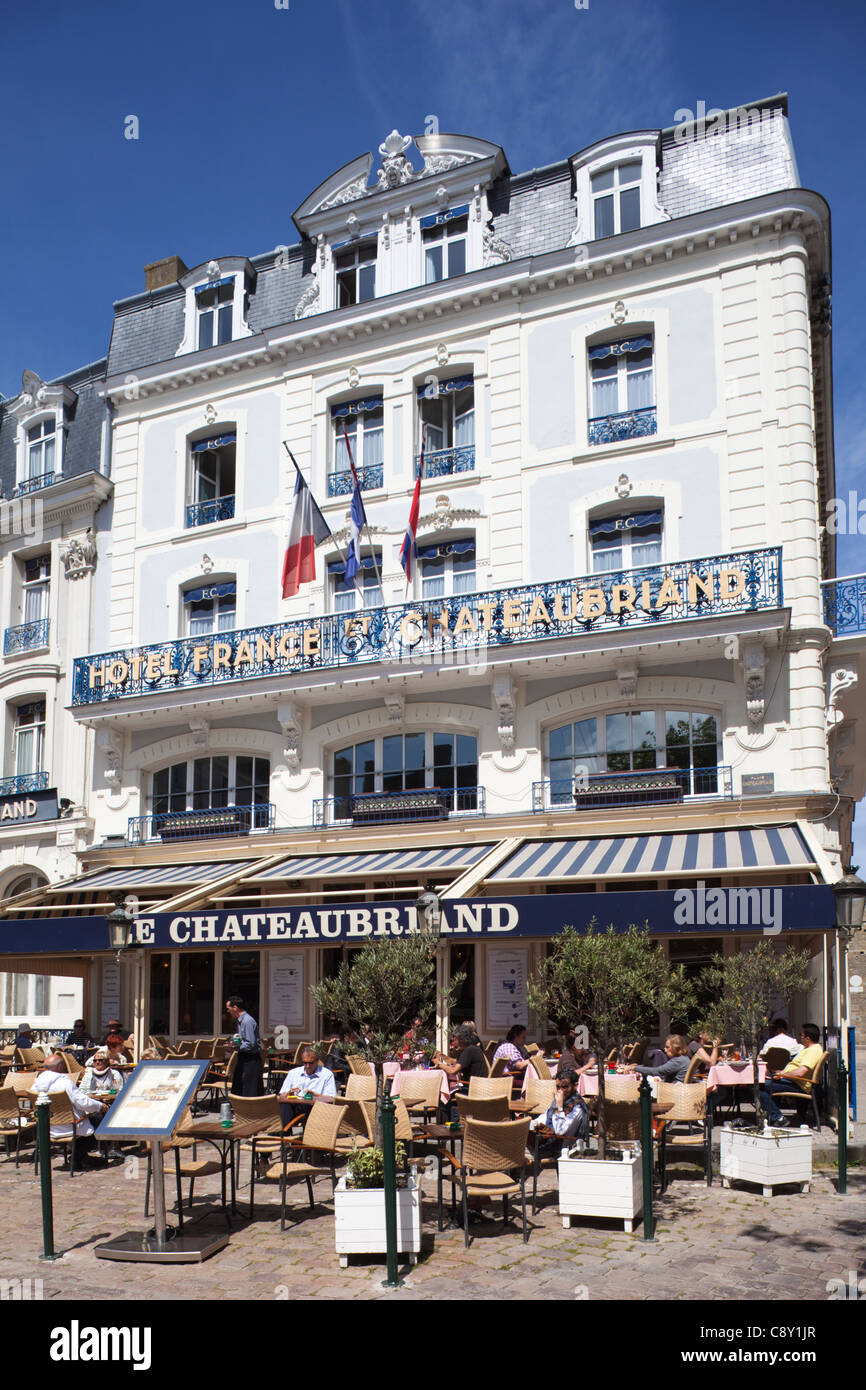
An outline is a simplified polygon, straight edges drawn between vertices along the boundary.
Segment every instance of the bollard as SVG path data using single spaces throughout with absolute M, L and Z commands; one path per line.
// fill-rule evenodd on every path
M 391 1097 L 390 1079 L 387 1084 L 381 1106 L 383 1162 L 384 1173 L 383 1177 L 385 1216 L 387 1277 L 383 1284 L 386 1289 L 400 1287 L 403 1281 L 398 1277 L 397 1250 L 396 1170 L 395 1135 L 395 1107 Z
M 54 1247 L 52 1186 L 52 1175 L 50 1159 L 50 1100 L 48 1094 L 41 1094 L 36 1102 L 37 1141 L 40 1169 L 43 1235 L 43 1254 L 40 1258 L 46 1260 L 58 1259 Z
M 644 1074 L 641 1079 L 639 1091 L 641 1127 L 643 1206 L 643 1241 L 654 1241 L 653 1192 L 653 1136 L 651 1106 L 652 1102 L 652 1091 L 647 1078 Z
M 848 1117 L 848 1075 L 844 1060 L 840 1053 L 838 1071 L 838 1100 L 837 1121 L 839 1193 L 843 1195 L 847 1194 L 847 1139 Z

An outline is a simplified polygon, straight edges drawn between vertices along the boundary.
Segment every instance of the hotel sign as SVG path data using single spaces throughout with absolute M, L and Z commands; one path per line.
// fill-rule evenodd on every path
M 774 548 L 604 574 L 366 610 L 357 614 L 338 614 L 112 652 L 75 660 L 72 705 L 81 706 L 151 693 L 366 663 L 399 664 L 478 663 L 486 649 L 664 623 L 780 607 L 782 603 L 781 550 Z
M 18 826 L 58 819 L 59 813 L 57 789 L 36 791 L 0 797 L 0 830 L 14 825 Z

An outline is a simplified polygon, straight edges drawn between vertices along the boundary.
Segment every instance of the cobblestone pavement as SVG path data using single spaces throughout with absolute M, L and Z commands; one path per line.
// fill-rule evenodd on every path
M 833 1169 L 817 1172 L 808 1195 L 787 1187 L 766 1200 L 756 1189 L 722 1189 L 717 1178 L 708 1189 L 695 1169 L 683 1168 L 657 1203 L 657 1242 L 649 1244 L 612 1223 L 586 1220 L 566 1231 L 557 1212 L 554 1172 L 542 1175 L 542 1201 L 525 1246 L 515 1224 L 504 1233 L 500 1217 L 472 1227 L 472 1247 L 465 1251 L 462 1230 L 436 1231 L 435 1179 L 424 1176 L 424 1250 L 401 1291 L 383 1291 L 384 1259 L 354 1257 L 346 1270 L 336 1256 L 329 1180 L 319 1180 L 315 1213 L 309 1211 L 303 1184 L 292 1193 L 297 1224 L 280 1234 L 277 1184 L 256 1186 L 256 1221 L 238 1219 L 229 1246 L 203 1264 L 180 1266 L 131 1265 L 95 1259 L 93 1246 L 126 1230 L 143 1229 L 144 1161 L 129 1161 L 71 1178 L 54 1163 L 55 1244 L 65 1254 L 57 1263 L 41 1263 L 41 1195 L 29 1155 L 17 1173 L 14 1163 L 0 1158 L 0 1279 L 41 1279 L 43 1299 L 105 1298 L 162 1300 L 229 1299 L 502 1299 L 504 1274 L 510 1299 L 699 1299 L 822 1300 L 827 1281 L 866 1275 L 866 1170 L 850 1169 L 848 1195 L 837 1194 Z M 218 1206 L 218 1178 L 209 1178 L 196 1185 L 194 1216 L 211 1208 L 200 1229 L 225 1230 Z M 246 1155 L 239 1198 L 244 1211 L 249 1194 Z M 168 1164 L 166 1186 L 168 1201 L 175 1191 Z

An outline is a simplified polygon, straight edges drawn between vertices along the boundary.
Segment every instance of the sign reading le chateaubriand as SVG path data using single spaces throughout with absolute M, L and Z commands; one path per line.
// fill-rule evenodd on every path
M 778 548 L 525 586 L 322 617 L 170 642 L 76 659 L 73 684 L 74 706 L 163 690 L 368 662 L 395 663 L 477 661 L 481 653 L 525 643 L 583 635 L 592 632 L 777 607 L 781 604 L 781 557 Z
M 59 813 L 57 789 L 29 792 L 0 798 L 0 829 L 13 824 L 30 823 L 56 819 Z

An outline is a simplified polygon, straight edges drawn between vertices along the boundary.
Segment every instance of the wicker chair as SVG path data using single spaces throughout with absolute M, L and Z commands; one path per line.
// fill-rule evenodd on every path
M 352 1073 L 347 1080 L 345 1094 L 347 1100 L 367 1101 L 376 1099 L 376 1077 Z
M 214 1063 L 207 1071 L 199 1087 L 198 1094 L 209 1093 L 209 1100 L 217 1097 L 223 1100 L 228 1099 L 229 1091 L 237 1065 L 239 1055 L 238 1051 L 233 1051 L 224 1068 Z
M 352 1055 L 346 1058 L 351 1073 L 355 1075 L 376 1077 L 372 1066 L 369 1061 L 359 1056 Z
M 525 1100 L 532 1108 L 529 1114 L 536 1117 L 545 1113 L 554 1100 L 556 1083 L 553 1079 L 539 1079 L 529 1078 L 526 1083 Z
M 461 1125 L 465 1125 L 468 1119 L 477 1119 L 492 1122 L 503 1122 L 511 1119 L 507 1097 L 502 1096 L 494 1096 L 484 1099 L 459 1094 L 455 1099 Z
M 485 1099 L 498 1096 L 510 1101 L 512 1090 L 512 1082 L 510 1077 L 492 1077 L 486 1078 L 470 1077 L 468 1094 L 470 1098 Z
M 553 1076 L 542 1053 L 539 1052 L 531 1057 L 531 1064 L 535 1071 L 538 1079 L 541 1081 L 553 1081 Z
M 613 1102 L 638 1102 L 641 1077 L 639 1073 L 616 1073 L 604 1075 L 604 1088 L 606 1100 Z
M 704 1065 L 697 1052 L 691 1058 L 686 1072 L 682 1084 L 689 1084 L 693 1082 L 699 1069 Z M 677 1083 L 667 1083 L 671 1085 Z
M 421 1116 L 426 1120 L 428 1116 L 437 1117 L 440 1103 L 440 1078 L 438 1071 L 412 1071 L 401 1074 L 400 1098 L 402 1098 L 410 1115 Z
M 793 1081 L 791 1091 L 774 1092 L 773 1099 L 781 1110 L 794 1110 L 801 1119 L 801 1107 L 807 1107 L 811 1103 L 814 1122 L 814 1127 L 820 1131 L 821 1124 L 817 1101 L 817 1089 L 820 1084 L 824 1068 L 829 1056 L 829 1052 L 823 1051 L 820 1059 L 812 1071 L 811 1078 L 811 1086 L 808 1092 L 796 1087 Z
M 347 1103 L 335 1147 L 339 1153 L 346 1154 L 356 1149 L 372 1147 L 374 1140 L 375 1112 L 375 1100 L 352 1099 Z
M 286 1193 L 289 1183 L 304 1180 L 307 1186 L 310 1209 L 314 1210 L 313 1180 L 328 1173 L 332 1181 L 332 1191 L 336 1184 L 336 1162 L 340 1154 L 336 1147 L 338 1135 L 345 1116 L 346 1102 L 338 1099 L 331 1104 L 312 1104 L 300 1138 L 282 1138 L 282 1160 L 271 1165 L 264 1177 L 280 1181 L 281 1197 L 281 1231 L 285 1231 L 286 1217 Z M 322 1155 L 318 1162 L 303 1158 L 304 1152 Z M 294 1152 L 298 1158 L 289 1158 Z
M 32 1071 L 43 1066 L 45 1059 L 45 1054 L 41 1046 L 31 1048 L 15 1048 L 14 1053 L 14 1064 L 17 1070 Z
M 502 1057 L 491 1063 L 490 1077 L 494 1079 L 501 1078 L 507 1074 L 507 1069 L 509 1065 L 508 1059 Z
M 213 1058 L 216 1038 L 205 1038 L 203 1039 L 198 1039 L 194 1042 L 192 1055 L 195 1060 L 209 1059 Z
M 613 1100 L 606 1096 L 604 1112 L 606 1139 L 610 1141 L 631 1143 L 639 1141 L 641 1136 L 641 1125 L 640 1106 L 639 1101 Z
M 791 1060 L 791 1055 L 787 1048 L 780 1047 L 769 1048 L 763 1055 L 763 1060 L 765 1061 L 768 1073 L 783 1070 L 785 1066 L 789 1064 Z
M 10 1147 L 13 1137 L 15 1141 L 15 1166 L 19 1167 L 21 1137 L 30 1135 L 36 1128 L 35 1120 L 21 1113 L 17 1091 L 12 1086 L 2 1086 L 0 1090 L 0 1135 L 5 1141 L 7 1161 L 10 1156 Z
M 672 1108 L 665 1113 L 660 1139 L 659 1160 L 662 1194 L 667 1186 L 667 1165 L 672 1157 L 686 1157 L 690 1160 L 696 1159 L 703 1165 L 707 1185 L 712 1185 L 712 1113 L 707 1104 L 707 1093 L 704 1081 L 693 1084 L 659 1082 L 658 1102 L 671 1104 Z
M 469 1119 L 465 1125 L 461 1161 L 445 1150 L 439 1150 L 451 1167 L 462 1191 L 465 1247 L 470 1245 L 468 1197 L 503 1198 L 503 1223 L 508 1224 L 508 1198 L 520 1194 L 524 1244 L 529 1238 L 526 1211 L 526 1196 L 525 1185 L 528 1162 L 526 1148 L 530 1123 L 528 1119 L 515 1121 L 491 1122 Z
M 641 1064 L 649 1043 L 649 1037 L 644 1037 L 637 1042 L 625 1048 L 624 1053 L 626 1061 L 631 1064 Z
M 301 1064 L 303 1051 L 310 1048 L 314 1047 L 314 1043 L 310 1041 L 302 1042 L 296 1046 L 293 1062 L 293 1066 L 297 1066 Z
M 52 1147 L 68 1148 L 70 1164 L 70 1178 L 76 1174 L 74 1141 L 79 1121 L 69 1096 L 63 1091 L 48 1094 L 51 1110 L 49 1118 L 50 1122 L 49 1135 L 49 1161 Z M 56 1137 L 51 1135 L 51 1127 L 70 1126 L 72 1131 L 67 1135 Z M 37 1146 L 35 1157 L 35 1171 L 38 1176 L 39 1169 L 39 1151 Z
M 250 1153 L 250 1220 L 254 1215 L 254 1192 L 257 1163 L 270 1160 L 275 1152 L 279 1153 L 281 1146 L 282 1127 L 278 1099 L 272 1094 L 254 1097 L 245 1097 L 233 1094 L 231 1100 L 232 1111 L 240 1121 L 256 1121 L 260 1126 L 260 1131 L 251 1138 L 240 1143 L 240 1151 Z

